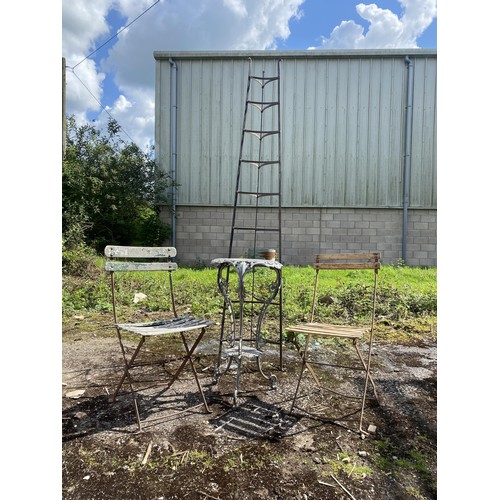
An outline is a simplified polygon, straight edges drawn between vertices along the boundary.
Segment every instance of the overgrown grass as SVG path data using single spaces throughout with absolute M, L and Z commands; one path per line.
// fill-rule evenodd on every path
M 418 268 L 386 265 L 382 267 L 378 275 L 377 326 L 382 338 L 397 331 L 411 337 L 428 336 L 435 337 L 437 312 L 437 268 Z M 319 302 L 315 317 L 319 321 L 333 320 L 347 324 L 364 324 L 369 318 L 371 300 L 370 289 L 374 273 L 362 271 L 323 272 L 318 291 Z M 104 258 L 94 258 L 93 265 L 86 265 L 85 272 L 63 276 L 63 315 L 68 316 L 85 312 L 90 313 L 109 312 L 111 308 L 111 296 L 108 276 L 104 269 Z M 217 286 L 217 270 L 213 268 L 197 268 L 180 267 L 173 275 L 177 303 L 183 311 L 190 311 L 194 314 L 216 320 L 220 318 L 223 302 Z M 118 273 L 117 286 L 119 297 L 131 310 L 170 311 L 168 282 L 161 273 L 136 273 Z M 312 267 L 284 266 L 283 271 L 283 324 L 309 320 L 315 272 Z M 269 307 L 267 316 L 271 321 L 278 319 L 279 307 Z M 147 302 L 133 303 L 133 295 L 140 292 L 148 296 Z

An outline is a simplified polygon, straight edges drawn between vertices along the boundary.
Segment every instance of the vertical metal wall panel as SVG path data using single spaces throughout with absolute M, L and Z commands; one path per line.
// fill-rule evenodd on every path
M 375 206 L 378 201 L 377 195 L 381 181 L 380 177 L 385 163 L 380 161 L 380 152 L 379 135 L 381 127 L 381 86 L 382 76 L 381 72 L 382 60 L 371 58 L 369 66 L 369 73 L 366 78 L 369 80 L 368 97 L 368 114 L 366 122 L 367 126 L 366 153 L 366 165 L 368 169 L 368 178 L 366 188 L 366 206 Z
M 169 63 L 164 61 L 156 61 L 155 99 L 155 157 L 161 168 L 165 171 L 170 171 L 170 138 L 171 131 L 170 127 L 171 117 L 171 102 L 170 98 L 171 88 L 171 69 Z
M 162 168 L 168 170 L 170 163 L 170 56 L 178 64 L 178 154 L 177 158 L 178 204 L 232 206 L 234 199 L 248 69 L 248 56 L 253 56 L 253 74 L 275 75 L 277 62 L 281 57 L 282 161 L 282 206 L 299 207 L 402 207 L 407 71 L 404 58 L 406 51 L 353 51 L 344 54 L 316 51 L 309 53 L 262 52 L 254 53 L 157 53 L 156 123 L 156 152 Z M 409 51 L 415 63 L 414 107 L 413 111 L 410 207 L 436 208 L 436 158 L 436 54 Z M 263 169 L 261 180 L 266 190 L 276 191 L 275 181 Z M 275 144 L 276 138 L 269 137 L 263 149 L 264 157 Z M 242 182 L 255 183 L 257 173 L 255 169 Z M 272 113 L 271 128 L 278 118 Z
M 428 207 L 437 205 L 437 199 L 435 187 L 437 182 L 436 159 L 436 68 L 435 64 L 430 64 L 428 60 L 419 60 L 414 60 L 415 68 L 412 139 L 410 190 L 410 207 Z
M 244 83 L 240 64 L 236 68 L 233 60 L 218 60 L 198 61 L 181 61 L 179 75 L 178 161 L 181 165 L 178 169 L 178 204 L 231 204 L 236 180 L 236 169 L 241 129 L 241 119 L 243 106 L 241 87 Z

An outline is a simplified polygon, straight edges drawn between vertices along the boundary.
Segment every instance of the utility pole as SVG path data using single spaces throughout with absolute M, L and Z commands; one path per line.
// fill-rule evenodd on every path
M 66 149 L 66 66 L 65 59 L 66 58 L 62 57 L 62 157 L 64 160 Z

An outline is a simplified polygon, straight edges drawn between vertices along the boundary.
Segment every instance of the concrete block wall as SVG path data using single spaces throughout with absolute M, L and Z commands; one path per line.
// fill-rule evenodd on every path
M 371 251 L 381 252 L 383 264 L 397 263 L 402 254 L 402 210 L 394 209 L 302 208 L 282 208 L 282 263 L 289 265 L 311 265 L 313 255 L 317 253 Z M 178 262 L 186 265 L 207 264 L 214 258 L 228 256 L 232 217 L 232 207 L 195 206 L 177 206 L 177 231 L 176 244 L 178 252 Z M 410 209 L 408 213 L 407 254 L 406 264 L 412 266 L 437 266 L 437 210 Z M 254 247 L 253 234 L 236 231 L 233 246 L 233 257 L 247 256 L 247 250 Z M 277 210 L 272 208 L 260 208 L 258 226 L 276 227 Z M 277 232 L 260 233 L 255 246 L 259 248 L 277 248 Z M 255 208 L 239 208 L 237 224 L 253 226 L 255 221 Z M 164 222 L 171 223 L 170 213 L 162 212 Z

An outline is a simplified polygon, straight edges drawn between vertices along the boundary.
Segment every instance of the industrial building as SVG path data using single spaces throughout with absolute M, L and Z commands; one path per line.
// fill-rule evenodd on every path
M 177 246 L 179 258 L 184 264 L 209 263 L 212 258 L 227 256 L 235 196 L 249 66 L 255 74 L 273 75 L 279 63 L 280 79 L 280 130 L 281 176 L 263 176 L 264 190 L 280 189 L 281 263 L 292 265 L 309 265 L 315 253 L 355 251 L 378 251 L 385 264 L 403 261 L 409 266 L 436 266 L 437 225 L 436 84 L 437 51 L 428 49 L 390 50 L 290 51 L 156 52 L 155 151 L 160 168 L 170 173 L 178 186 L 172 193 L 173 213 L 166 209 L 162 212 L 163 219 L 174 227 L 170 244 Z M 263 200 L 258 210 L 272 225 L 278 210 L 273 200 Z M 235 241 L 235 257 L 244 256 L 251 242 L 243 235 Z M 249 221 L 254 215 L 253 201 L 241 207 L 240 213 L 247 211 Z M 265 233 L 257 246 L 272 246 Z

